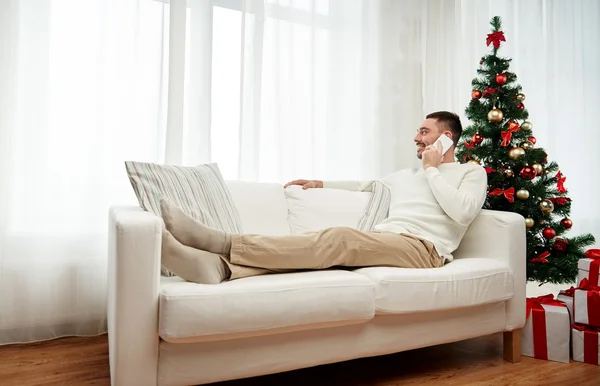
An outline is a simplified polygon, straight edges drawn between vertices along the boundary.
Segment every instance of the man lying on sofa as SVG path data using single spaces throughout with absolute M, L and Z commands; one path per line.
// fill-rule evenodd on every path
M 481 210 L 486 197 L 487 175 L 480 165 L 455 163 L 454 149 L 462 133 L 462 127 L 458 115 L 448 112 L 435 112 L 427 116 L 414 139 L 417 146 L 417 157 L 422 160 L 422 168 L 400 170 L 380 180 L 390 189 L 391 199 L 388 218 L 368 233 L 345 227 L 335 227 L 312 233 L 288 236 L 237 235 L 210 228 L 189 217 L 181 210 L 165 200 L 161 200 L 161 210 L 166 228 L 163 234 L 163 255 L 179 261 L 179 276 L 189 280 L 181 271 L 187 269 L 180 262 L 187 262 L 190 270 L 202 269 L 203 259 L 215 262 L 214 255 L 207 259 L 208 254 L 219 254 L 225 263 L 222 268 L 228 280 L 261 274 L 323 269 L 336 266 L 351 267 L 384 266 L 411 268 L 436 268 L 452 260 L 452 254 L 457 248 L 468 227 Z M 362 183 L 325 182 L 316 180 L 295 180 L 284 186 L 300 185 L 304 188 L 343 188 L 355 190 L 368 190 L 373 181 Z M 439 144 L 433 146 L 441 135 L 447 135 L 454 143 L 444 155 Z

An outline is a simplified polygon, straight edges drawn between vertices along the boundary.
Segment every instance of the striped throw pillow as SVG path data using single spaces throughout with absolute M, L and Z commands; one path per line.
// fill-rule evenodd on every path
M 208 226 L 228 232 L 238 234 L 242 232 L 240 217 L 217 164 L 207 164 L 191 167 L 130 161 L 126 161 L 125 165 L 128 176 L 141 207 L 150 212 L 160 216 L 160 199 L 164 197 L 177 206 L 189 216 Z M 163 273 L 167 276 L 173 275 L 163 268 Z
M 357 229 L 363 231 L 369 231 L 371 230 L 388 216 L 391 199 L 391 194 L 388 188 L 382 183 L 376 180 L 373 185 L 373 193 L 365 209 L 365 213 L 359 222 Z

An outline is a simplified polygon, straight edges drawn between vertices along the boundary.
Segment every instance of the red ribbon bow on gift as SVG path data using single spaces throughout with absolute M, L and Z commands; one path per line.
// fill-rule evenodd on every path
M 497 31 L 487 35 L 486 44 L 488 47 L 492 42 L 495 48 L 499 48 L 500 46 L 500 42 L 502 41 L 506 42 L 505 37 L 503 31 Z
M 510 145 L 511 140 L 512 138 L 512 134 L 520 129 L 520 126 L 516 125 L 512 125 L 507 129 L 509 130 L 501 132 L 502 141 L 501 146 L 507 147 L 506 146 Z
M 535 311 L 536 309 L 543 310 L 542 304 L 557 306 L 562 306 L 566 307 L 565 303 L 561 301 L 554 299 L 554 294 L 546 294 L 548 295 L 538 296 L 539 297 L 526 298 L 526 318 L 528 318 L 532 310 Z
M 511 203 L 515 202 L 514 201 L 514 191 L 515 193 L 514 186 L 510 188 L 505 190 L 498 188 L 494 189 L 493 191 L 488 194 L 492 196 L 497 196 L 504 195 L 507 200 Z
M 576 323 L 573 323 L 572 326 L 576 330 L 584 332 L 584 363 L 598 365 L 598 348 L 599 342 L 598 337 L 600 332 L 600 328 L 596 328 Z
M 565 303 L 561 301 L 555 300 L 553 294 L 546 295 L 533 298 L 526 298 L 526 318 L 529 318 L 529 315 L 532 314 L 533 341 L 534 349 L 534 356 L 535 358 L 547 360 L 548 349 L 547 348 L 547 341 L 546 326 L 545 311 L 542 304 L 556 306 L 566 307 Z
M 566 181 L 566 177 L 563 176 L 560 171 L 559 171 L 555 177 L 558 179 L 557 184 L 557 186 L 558 192 L 563 193 L 564 193 L 567 191 L 565 187 L 564 186 L 564 182 Z
M 588 324 L 594 326 L 600 326 L 600 286 L 592 284 L 586 277 L 580 283 L 578 289 L 587 291 L 587 304 Z
M 569 297 L 573 297 L 574 296 L 574 292 L 576 288 L 572 286 L 570 288 L 561 292 L 561 294 Z
M 589 280 L 587 278 L 583 278 L 585 279 L 582 279 L 579 285 L 578 289 L 586 290 L 591 291 L 600 291 L 600 286 L 594 284 Z
M 594 260 L 590 263 L 589 272 L 589 282 L 593 285 L 599 285 L 600 267 L 600 249 L 590 249 L 585 252 L 586 258 Z

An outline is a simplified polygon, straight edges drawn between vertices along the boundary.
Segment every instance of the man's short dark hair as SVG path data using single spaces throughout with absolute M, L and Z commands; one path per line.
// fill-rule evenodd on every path
M 446 111 L 439 111 L 431 113 L 426 116 L 427 119 L 436 119 L 440 123 L 446 127 L 452 134 L 452 139 L 455 145 L 457 145 L 463 131 L 460 119 L 458 115 L 454 113 Z

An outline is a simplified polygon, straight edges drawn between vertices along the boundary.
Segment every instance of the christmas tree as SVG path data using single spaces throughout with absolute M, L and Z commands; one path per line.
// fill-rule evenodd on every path
M 560 171 L 557 162 L 548 162 L 547 155 L 543 148 L 537 146 L 521 86 L 517 82 L 517 76 L 508 70 L 512 59 L 497 56 L 501 43 L 506 41 L 499 16 L 491 19 L 492 32 L 487 35 L 486 44 L 492 51 L 481 59 L 476 78 L 472 82 L 472 98 L 465 112 L 470 123 L 465 128 L 456 153 L 458 161 L 481 164 L 486 170 L 488 177 L 488 193 L 484 208 L 519 213 L 525 218 L 527 247 L 526 262 L 528 280 L 560 284 L 576 282 L 578 259 L 585 257 L 585 247 L 595 244 L 594 236 L 587 234 L 568 238 L 563 236 L 573 224 L 569 217 L 571 203 L 565 184 L 566 178 Z

